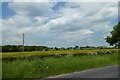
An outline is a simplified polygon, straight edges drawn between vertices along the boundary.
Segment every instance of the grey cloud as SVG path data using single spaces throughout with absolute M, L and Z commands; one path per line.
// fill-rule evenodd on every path
M 53 10 L 50 8 L 54 5 L 52 3 L 44 2 L 15 2 L 13 3 L 9 3 L 8 7 L 13 10 L 16 11 L 17 14 L 27 15 L 30 16 L 34 16 L 32 17 L 37 16 L 48 16 L 48 15 L 53 13 Z

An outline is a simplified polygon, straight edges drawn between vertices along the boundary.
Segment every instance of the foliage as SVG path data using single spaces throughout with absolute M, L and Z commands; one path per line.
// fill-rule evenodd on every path
M 114 46 L 120 48 L 120 21 L 118 24 L 114 26 L 112 31 L 111 32 L 111 36 L 108 36 L 104 39 L 106 39 L 106 43 L 107 41 L 111 46 L 116 45 Z
M 22 50 L 22 45 L 4 45 L 6 46 L 2 46 L 2 52 L 21 52 Z M 42 50 L 47 51 L 48 49 L 48 47 L 44 46 L 24 46 L 24 51 L 44 51 Z
M 96 47 L 92 46 L 80 47 L 81 46 L 67 47 L 68 48 L 63 47 L 59 48 L 58 47 L 54 47 L 40 46 L 24 46 L 24 50 L 25 52 L 30 51 L 51 51 L 64 50 L 84 50 L 91 49 L 89 50 L 94 49 L 108 49 L 111 47 L 100 46 Z M 4 45 L 4 46 L 0 46 L 1 47 L 2 47 L 2 52 L 22 52 L 23 50 L 23 46 L 21 45 Z

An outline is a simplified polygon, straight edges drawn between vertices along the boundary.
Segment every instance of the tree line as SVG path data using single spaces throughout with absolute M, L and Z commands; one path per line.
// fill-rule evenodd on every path
M 79 50 L 92 49 L 102 49 L 115 48 L 113 47 L 99 46 L 97 47 L 91 46 L 79 47 L 81 46 L 67 47 L 60 47 L 62 48 L 54 47 L 40 46 L 24 46 L 24 51 L 47 51 L 54 50 L 52 51 L 56 50 L 54 51 L 59 50 Z M 1 47 L 2 47 L 2 52 L 22 52 L 23 50 L 23 46 L 21 45 L 4 45 L 4 46 L 0 46 Z
M 23 50 L 23 46 L 21 45 L 5 45 L 0 47 L 2 47 L 2 52 L 22 52 Z M 24 51 L 39 51 L 46 50 L 47 52 L 48 48 L 49 47 L 43 46 L 24 46 Z

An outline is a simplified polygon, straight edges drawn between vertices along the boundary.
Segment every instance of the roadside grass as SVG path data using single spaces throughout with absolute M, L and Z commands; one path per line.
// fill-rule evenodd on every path
M 106 66 L 118 64 L 118 54 L 116 53 L 112 53 L 114 54 L 100 55 L 87 55 L 79 56 L 67 55 L 59 58 L 53 57 L 47 57 L 42 60 L 41 58 L 37 58 L 30 61 L 28 60 L 18 60 L 20 59 L 10 62 L 4 62 L 3 60 L 2 65 L 2 77 L 5 78 L 43 78 L 51 76 L 54 76 L 60 74 L 73 72 L 78 71 L 80 71 L 93 68 Z

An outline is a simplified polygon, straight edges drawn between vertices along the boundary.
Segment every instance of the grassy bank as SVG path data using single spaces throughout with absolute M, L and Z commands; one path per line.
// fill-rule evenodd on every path
M 59 58 L 53 57 L 47 57 L 42 60 L 41 58 L 37 58 L 30 61 L 26 60 L 22 61 L 24 60 L 18 60 L 11 62 L 5 62 L 3 61 L 2 65 L 3 75 L 2 73 L 3 78 L 41 78 L 45 77 L 52 76 L 64 73 L 74 72 L 75 71 L 79 71 L 87 69 L 99 67 L 104 66 L 118 64 L 118 54 L 116 53 L 112 54 L 102 55 L 89 55 L 77 56 L 67 55 Z

